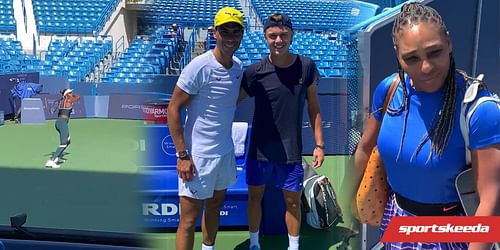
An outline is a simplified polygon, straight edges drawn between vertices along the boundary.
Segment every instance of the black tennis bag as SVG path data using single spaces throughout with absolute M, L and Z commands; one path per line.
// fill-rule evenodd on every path
M 327 176 L 318 175 L 314 169 L 309 164 L 303 160 L 304 172 L 305 172 L 304 191 L 302 195 L 302 200 L 306 213 L 306 218 L 307 224 L 316 229 L 328 229 L 338 224 L 343 222 L 341 209 L 338 203 L 336 194 Z

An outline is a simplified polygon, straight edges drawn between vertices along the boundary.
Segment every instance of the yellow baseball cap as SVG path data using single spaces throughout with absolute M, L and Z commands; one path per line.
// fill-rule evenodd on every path
M 218 27 L 219 26 L 230 22 L 234 22 L 244 27 L 243 22 L 243 13 L 236 9 L 231 7 L 224 7 L 219 10 L 215 16 L 214 21 L 214 27 Z

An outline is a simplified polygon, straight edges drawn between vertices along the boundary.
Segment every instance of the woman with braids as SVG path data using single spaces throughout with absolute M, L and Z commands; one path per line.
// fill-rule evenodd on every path
M 439 14 L 433 9 L 419 3 L 410 3 L 403 6 L 394 23 L 392 35 L 398 62 L 398 72 L 384 79 L 374 91 L 372 109 L 373 115 L 368 119 L 366 128 L 355 154 L 355 172 L 352 183 L 359 183 L 373 146 L 377 145 L 386 169 L 388 182 L 392 191 L 386 206 L 380 232 L 385 231 L 392 217 L 397 216 L 455 216 L 465 215 L 454 183 L 456 176 L 468 167 L 465 161 L 465 146 L 460 127 L 460 110 L 466 87 L 466 74 L 456 70 L 452 50 L 451 40 L 444 23 Z M 473 114 L 469 124 L 469 143 L 472 155 L 472 168 L 476 175 L 476 185 L 480 200 L 476 216 L 500 215 L 500 123 L 500 108 L 493 100 L 481 103 Z M 492 244 L 484 243 L 417 243 L 387 243 L 384 249 L 490 249 Z M 381 111 L 390 86 L 395 80 L 398 84 L 384 116 Z M 492 95 L 484 88 L 480 88 L 478 96 Z
M 47 168 L 59 168 L 60 164 L 64 162 L 61 158 L 62 158 L 64 150 L 69 146 L 70 142 L 70 138 L 68 124 L 73 107 L 74 102 L 78 101 L 81 97 L 73 93 L 73 89 L 64 89 L 60 91 L 62 97 L 58 105 L 59 110 L 58 113 L 58 119 L 56 120 L 55 127 L 59 134 L 60 138 L 60 144 L 53 155 L 47 162 L 46 165 Z

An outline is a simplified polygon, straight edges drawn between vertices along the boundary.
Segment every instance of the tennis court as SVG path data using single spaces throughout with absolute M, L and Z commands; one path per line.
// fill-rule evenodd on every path
M 107 119 L 71 119 L 70 125 L 71 144 L 65 152 L 64 158 L 66 162 L 62 164 L 60 169 L 48 169 L 44 167 L 45 162 L 58 145 L 58 135 L 54 127 L 54 121 L 49 121 L 44 125 L 24 125 L 7 122 L 4 126 L 0 126 L 0 137 L 2 141 L 0 148 L 0 197 L 2 206 L 0 206 L 0 224 L 8 225 L 10 216 L 20 212 L 28 213 L 27 227 L 42 227 L 82 229 L 117 232 L 141 232 L 141 208 L 137 193 L 140 188 L 139 181 L 137 152 L 140 148 L 138 141 L 143 121 Z M 317 230 L 307 226 L 304 219 L 301 232 L 301 249 L 348 249 L 358 249 L 356 240 L 351 239 L 348 245 L 342 241 L 351 233 L 348 220 L 329 231 Z M 248 232 L 241 228 L 236 230 L 218 232 L 217 249 L 248 249 Z M 340 186 L 347 160 L 346 156 L 328 156 L 319 173 L 330 177 L 339 196 Z M 155 249 L 175 249 L 175 233 L 150 233 L 151 247 Z M 265 249 L 286 249 L 289 243 L 286 235 L 261 236 L 261 246 Z M 201 233 L 196 233 L 195 249 L 201 249 Z M 341 204 L 346 216 L 345 204 Z
M 0 128 L 0 205 L 0 224 L 10 225 L 9 217 L 22 211 L 28 215 L 26 227 L 44 227 L 121 232 L 140 232 L 140 203 L 137 199 L 137 194 L 139 177 L 137 173 L 137 141 L 142 121 L 106 119 L 73 119 L 69 122 L 71 142 L 63 157 L 67 161 L 58 169 L 49 169 L 44 166 L 46 161 L 59 144 L 59 136 L 54 127 L 55 120 L 47 121 L 46 125 L 25 125 L 8 122 Z

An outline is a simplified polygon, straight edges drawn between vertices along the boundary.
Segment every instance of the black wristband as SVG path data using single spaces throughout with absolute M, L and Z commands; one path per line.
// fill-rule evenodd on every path
M 315 149 L 319 148 L 323 150 L 325 149 L 325 145 L 322 145 L 316 144 L 314 148 Z
M 188 150 L 184 150 L 184 151 L 177 152 L 176 155 L 177 158 L 183 160 L 189 160 L 190 158 Z

